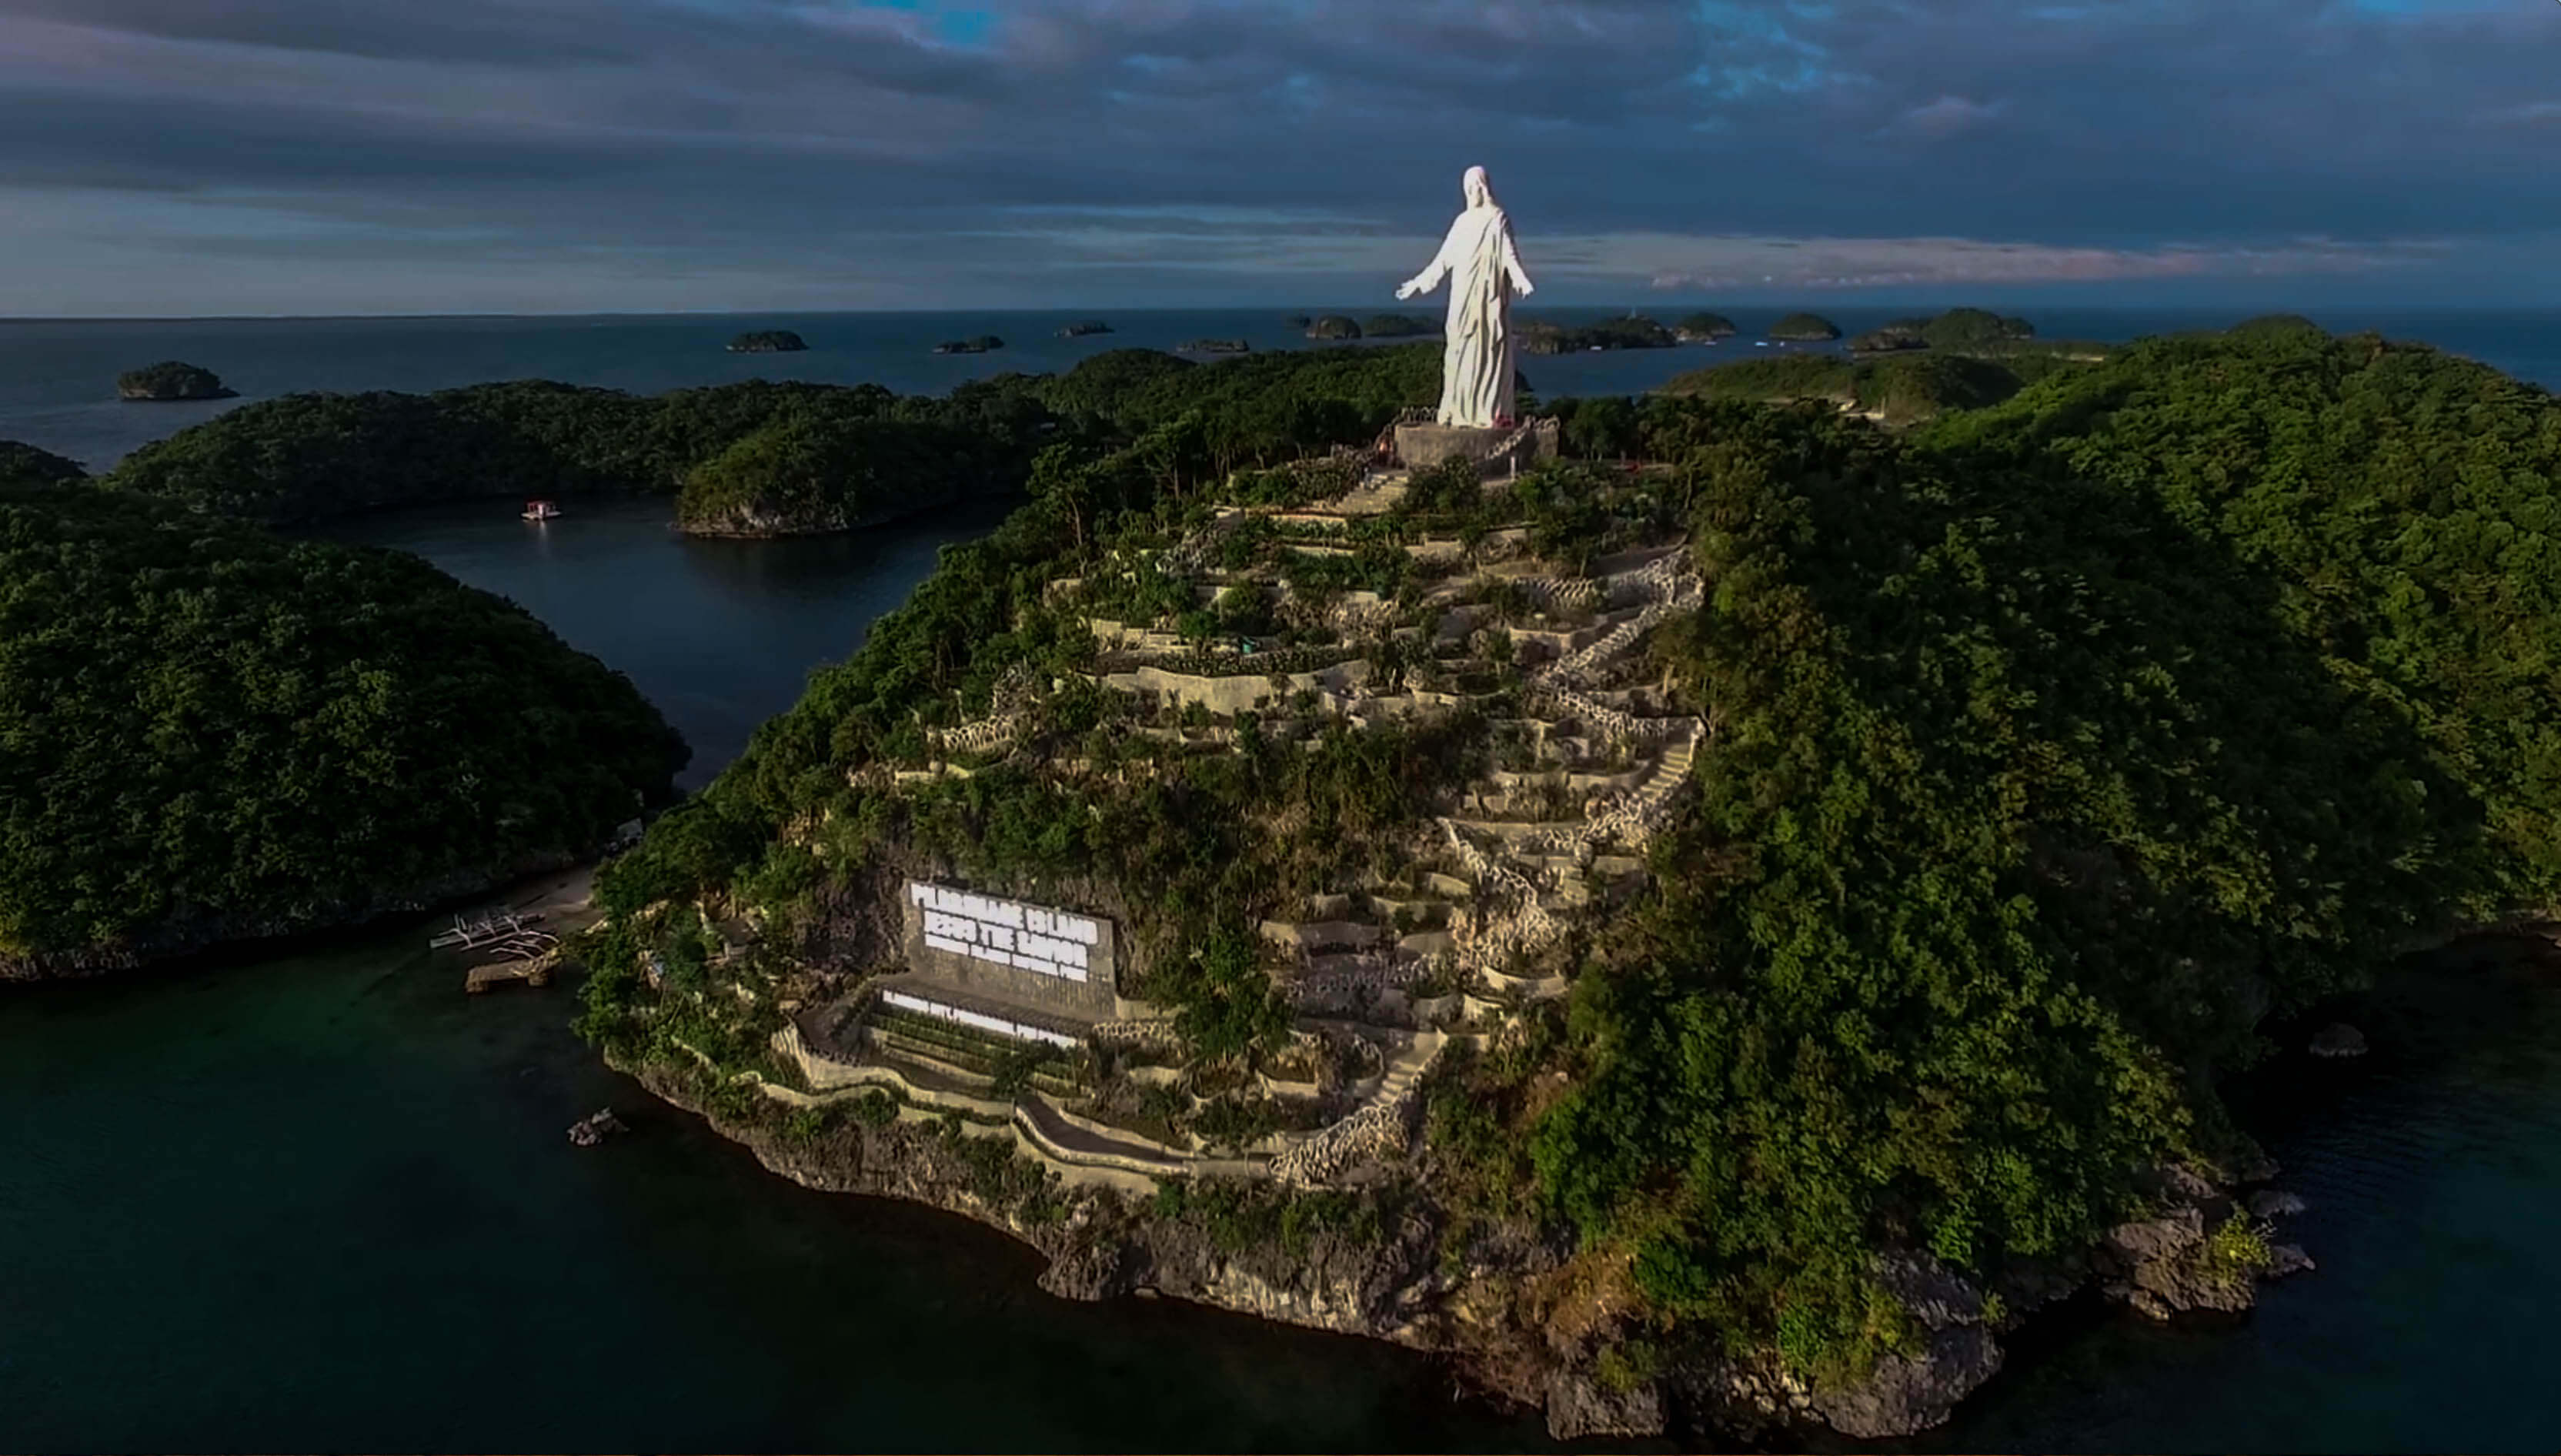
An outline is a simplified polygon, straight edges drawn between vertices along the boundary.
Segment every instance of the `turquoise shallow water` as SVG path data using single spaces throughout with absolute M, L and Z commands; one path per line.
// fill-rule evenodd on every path
M 913 1207 L 798 1190 L 594 1063 L 569 1035 L 562 990 L 467 999 L 413 923 L 337 944 L 108 982 L 0 992 L 0 1450 L 1529 1449 L 1546 1444 L 1539 1423 L 1452 1398 L 1447 1378 L 1408 1354 L 1160 1301 L 1072 1306 L 1037 1292 L 1033 1255 L 973 1225 Z M 2359 1063 L 2281 1059 L 2240 1089 L 2240 1104 L 2312 1207 L 2291 1230 L 2322 1263 L 2242 1322 L 2161 1330 L 2099 1310 L 2064 1314 L 2028 1332 L 2003 1377 L 1918 1450 L 2548 1450 L 2561 1443 L 2544 1312 L 2561 1302 L 2561 977 L 2529 971 L 2396 974 L 2346 1012 L 2376 1047 Z M 699 784 L 932 568 L 936 547 L 976 527 L 937 521 L 819 543 L 696 543 L 669 534 L 660 503 L 586 504 L 547 528 L 480 505 L 400 513 L 346 527 L 350 537 L 417 551 L 464 580 L 523 602 L 571 641 L 631 675 L 696 745 Z M 567 1145 L 567 1123 L 610 1102 L 636 1134 L 593 1152 Z

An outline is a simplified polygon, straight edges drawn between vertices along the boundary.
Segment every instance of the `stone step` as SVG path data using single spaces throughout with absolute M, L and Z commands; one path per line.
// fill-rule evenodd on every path
M 1337 947 L 1364 949 L 1378 945 L 1383 933 L 1376 925 L 1347 920 L 1298 922 L 1270 920 L 1262 922 L 1258 930 L 1268 942 L 1286 949 L 1314 951 Z

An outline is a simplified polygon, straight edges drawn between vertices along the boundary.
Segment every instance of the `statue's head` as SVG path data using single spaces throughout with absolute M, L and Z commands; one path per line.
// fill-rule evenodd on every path
M 1481 166 L 1471 166 L 1465 172 L 1462 179 L 1462 194 L 1468 208 L 1490 205 L 1493 201 L 1485 169 Z

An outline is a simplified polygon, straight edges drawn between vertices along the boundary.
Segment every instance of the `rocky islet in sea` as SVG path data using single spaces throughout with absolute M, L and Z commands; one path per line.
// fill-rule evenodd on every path
M 236 396 L 213 371 L 181 361 L 171 360 L 129 371 L 118 377 L 117 396 L 124 401 L 145 402 L 201 401 L 231 398 Z

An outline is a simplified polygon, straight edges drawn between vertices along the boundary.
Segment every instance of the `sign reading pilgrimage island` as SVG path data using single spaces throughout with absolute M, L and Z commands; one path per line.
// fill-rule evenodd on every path
M 985 996 L 1088 1015 L 1110 1015 L 1115 1000 L 1112 924 L 1108 920 L 912 879 L 906 883 L 910 967 L 920 974 Z
M 1089 952 L 1101 942 L 1101 923 L 1082 916 L 912 881 L 909 886 L 910 900 L 924 910 L 924 935 L 929 948 L 1078 982 L 1089 980 Z

